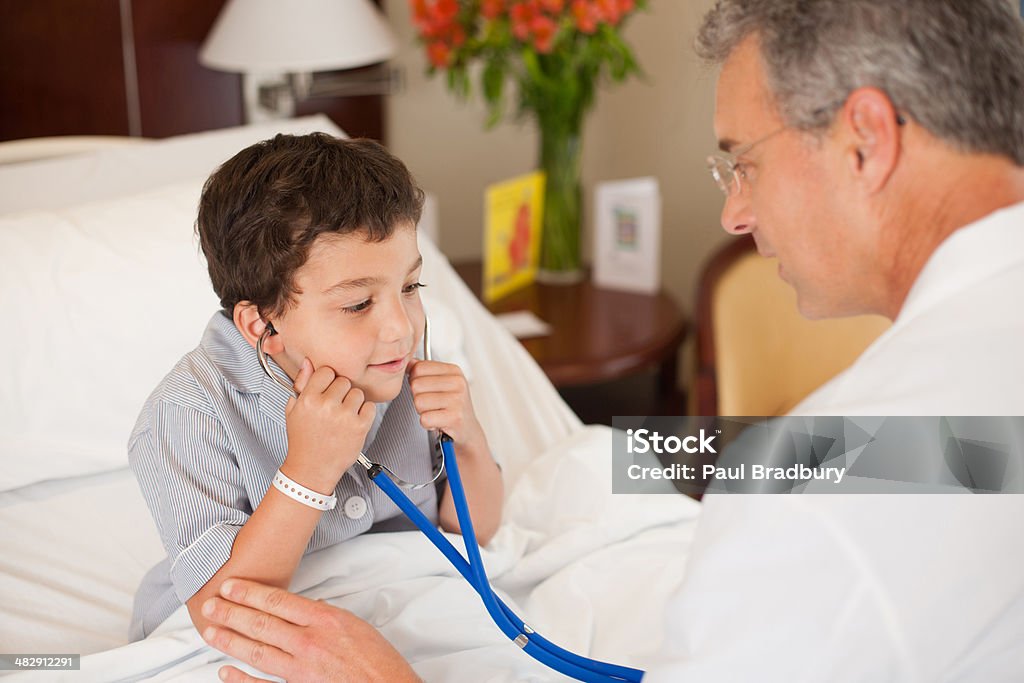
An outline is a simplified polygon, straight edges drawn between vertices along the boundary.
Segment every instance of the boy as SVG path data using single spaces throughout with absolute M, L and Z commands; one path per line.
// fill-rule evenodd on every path
M 147 400 L 129 441 L 129 459 L 169 555 L 146 575 L 136 595 L 131 633 L 133 641 L 148 635 L 183 602 L 200 632 L 207 623 L 198 608 L 229 577 L 247 577 L 286 588 L 303 554 L 369 531 L 409 528 L 400 512 L 354 463 L 361 450 L 409 482 L 429 481 L 435 468 L 425 429 L 440 429 L 454 439 L 480 543 L 487 543 L 499 524 L 503 493 L 501 477 L 473 411 L 466 380 L 457 366 L 413 359 L 423 334 L 424 314 L 418 291 L 421 263 L 415 232 L 423 197 L 404 165 L 376 143 L 315 134 L 299 137 L 282 135 L 247 148 L 221 166 L 204 184 L 196 225 L 213 286 L 224 308 L 213 316 L 198 347 L 181 360 Z M 447 484 L 440 495 L 433 485 L 408 493 L 415 505 L 449 532 L 460 530 Z M 261 336 L 273 371 L 292 380 L 297 397 L 264 373 L 255 350 Z

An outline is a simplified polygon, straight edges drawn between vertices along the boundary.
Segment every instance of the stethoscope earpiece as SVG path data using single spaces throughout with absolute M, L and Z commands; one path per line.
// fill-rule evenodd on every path
M 268 321 L 264 330 L 258 339 L 256 345 L 256 353 L 259 363 L 266 374 L 292 395 L 297 395 L 295 391 L 294 386 L 290 381 L 287 381 L 272 370 L 267 359 L 267 356 L 264 350 L 264 343 L 268 337 L 278 334 L 272 323 Z

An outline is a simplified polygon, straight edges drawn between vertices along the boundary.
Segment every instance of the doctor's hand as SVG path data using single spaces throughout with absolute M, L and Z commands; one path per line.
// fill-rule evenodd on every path
M 328 366 L 316 368 L 305 358 L 294 383 L 298 397 L 290 398 L 285 410 L 288 441 L 288 453 L 282 468 L 284 474 L 308 488 L 324 493 L 333 491 L 344 472 L 354 464 L 374 419 L 376 408 L 374 403 L 366 400 L 362 390 L 353 386 L 350 380 L 337 374 Z
M 211 646 L 264 672 L 291 681 L 369 682 L 408 683 L 421 681 L 410 666 L 386 639 L 374 628 L 348 611 L 248 580 L 232 579 L 224 582 L 220 589 L 221 597 L 210 598 L 203 606 L 203 613 L 214 625 L 204 630 L 203 637 Z M 223 666 L 219 672 L 221 679 L 230 683 L 252 683 L 266 680 L 251 676 L 232 666 Z
M 424 428 L 444 431 L 457 445 L 475 448 L 486 447 L 484 432 L 475 415 L 470 396 L 468 383 L 461 369 L 456 365 L 434 361 L 416 360 L 411 364 L 409 373 L 410 385 L 415 407 L 420 416 L 420 423 Z

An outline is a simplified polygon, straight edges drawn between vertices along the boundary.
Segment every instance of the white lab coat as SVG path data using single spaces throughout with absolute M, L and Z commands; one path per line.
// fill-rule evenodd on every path
M 659 655 L 648 663 L 645 683 L 901 681 L 1024 682 L 1024 495 L 925 495 L 708 495 L 682 588 L 668 604 L 665 636 Z M 793 413 L 804 415 L 1024 415 L 1024 203 L 994 213 L 954 233 L 934 253 L 919 276 L 894 324 L 847 370 L 799 405 Z

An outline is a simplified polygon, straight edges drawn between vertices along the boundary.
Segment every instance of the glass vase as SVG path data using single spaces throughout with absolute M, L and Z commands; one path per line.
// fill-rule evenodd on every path
M 538 117 L 540 140 L 540 166 L 545 174 L 545 188 L 538 281 L 552 284 L 568 284 L 581 281 L 583 277 L 581 262 L 581 143 L 582 117 Z

